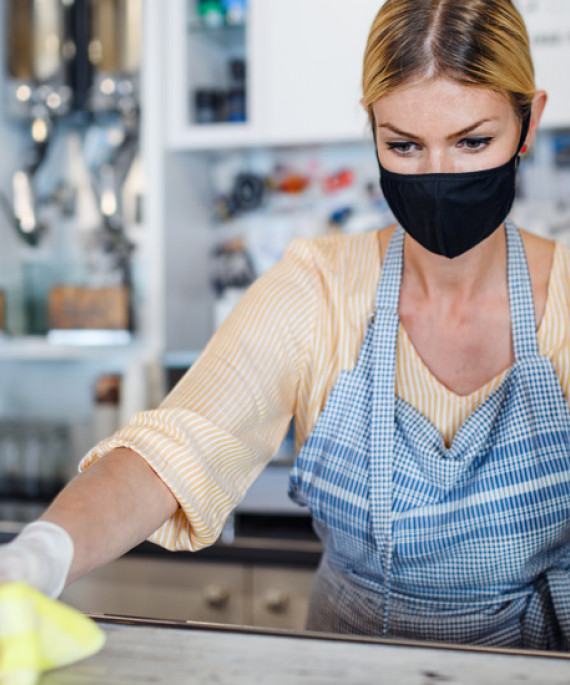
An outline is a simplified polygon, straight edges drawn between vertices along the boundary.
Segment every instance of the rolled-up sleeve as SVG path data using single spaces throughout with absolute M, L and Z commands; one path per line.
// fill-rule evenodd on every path
M 175 496 L 180 506 L 176 513 L 148 539 L 171 550 L 198 550 L 216 541 L 229 514 L 280 446 L 295 410 L 299 385 L 314 343 L 315 322 L 323 285 L 314 261 L 309 241 L 299 239 L 292 242 L 281 261 L 252 285 L 232 313 L 212 338 L 199 358 L 157 409 L 136 414 L 122 429 L 90 450 L 79 465 L 80 472 L 116 447 L 128 447 L 144 458 Z

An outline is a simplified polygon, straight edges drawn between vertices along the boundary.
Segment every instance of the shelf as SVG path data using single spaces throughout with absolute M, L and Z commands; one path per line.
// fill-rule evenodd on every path
M 112 356 L 122 356 L 129 357 L 142 349 L 142 342 L 132 338 L 127 344 L 113 345 L 61 344 L 50 342 L 45 336 L 28 336 L 11 338 L 3 335 L 0 339 L 0 361 L 57 361 L 95 359 Z
M 247 27 L 246 24 L 231 26 L 224 26 L 217 28 L 208 28 L 193 22 L 189 25 L 188 32 L 189 36 L 193 38 L 196 37 L 203 38 L 215 44 L 225 50 L 232 51 L 238 49 L 243 49 Z
M 196 362 L 202 351 L 200 350 L 190 350 L 186 351 L 174 351 L 164 353 L 163 361 L 165 368 L 187 368 Z
M 254 126 L 250 122 L 243 124 L 225 124 L 191 125 L 171 131 L 166 141 L 168 149 L 173 152 L 197 151 L 236 150 L 254 147 L 294 147 L 305 146 L 351 144 L 360 143 L 369 144 L 371 134 L 364 121 L 362 125 L 362 132 L 350 131 L 343 135 L 338 132 L 334 135 L 324 132 L 319 136 L 314 134 L 308 135 L 301 134 L 279 136 L 262 130 L 259 126 Z
M 250 147 L 257 144 L 253 137 L 258 135 L 250 122 L 243 123 L 192 124 L 171 132 L 168 136 L 167 146 L 170 151 L 195 150 L 236 149 Z

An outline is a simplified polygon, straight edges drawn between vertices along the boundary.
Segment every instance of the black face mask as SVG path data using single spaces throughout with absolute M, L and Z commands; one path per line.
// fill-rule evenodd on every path
M 499 167 L 479 171 L 462 173 L 403 174 L 387 171 L 378 160 L 381 174 L 380 180 L 382 191 L 389 206 L 399 223 L 418 243 L 431 252 L 451 258 L 458 256 L 469 250 L 488 237 L 501 225 L 511 210 L 515 195 L 515 182 L 520 153 L 528 132 L 530 121 L 530 113 L 523 121 L 521 137 L 517 153 L 510 161 Z

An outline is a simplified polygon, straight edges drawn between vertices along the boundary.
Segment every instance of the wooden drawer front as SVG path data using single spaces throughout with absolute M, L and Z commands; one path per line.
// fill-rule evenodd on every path
M 213 564 L 126 557 L 95 571 L 68 587 L 62 595 L 63 601 L 83 611 L 91 613 L 99 612 L 124 615 L 243 624 L 245 619 L 244 567 L 239 564 Z
M 303 630 L 305 625 L 310 589 L 313 576 L 313 570 L 286 569 L 254 567 L 252 571 L 252 624 L 259 626 Z

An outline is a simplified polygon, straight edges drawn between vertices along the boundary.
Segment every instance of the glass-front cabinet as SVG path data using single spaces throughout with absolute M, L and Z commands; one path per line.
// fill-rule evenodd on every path
M 189 0 L 187 7 L 188 12 L 187 23 L 187 58 L 189 83 L 188 94 L 188 120 L 191 125 L 242 124 L 247 121 L 247 30 L 248 8 L 246 0 Z

